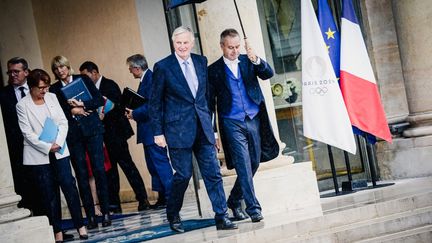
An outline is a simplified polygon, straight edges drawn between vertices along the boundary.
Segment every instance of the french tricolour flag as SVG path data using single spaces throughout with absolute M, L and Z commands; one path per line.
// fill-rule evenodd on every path
M 341 49 L 340 84 L 343 96 L 352 125 L 364 131 L 391 142 L 392 140 L 384 110 L 382 106 L 378 89 L 361 31 L 351 0 L 343 0 L 343 7 L 341 29 Z

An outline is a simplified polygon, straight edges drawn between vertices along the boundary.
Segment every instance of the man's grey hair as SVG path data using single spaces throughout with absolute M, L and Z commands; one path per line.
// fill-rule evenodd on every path
M 178 27 L 173 31 L 171 39 L 173 40 L 171 41 L 174 41 L 176 36 L 187 32 L 190 33 L 191 39 L 191 41 L 194 41 L 195 37 L 194 36 L 193 30 L 192 32 L 191 28 L 183 26 L 179 26 L 181 27 Z
M 140 54 L 136 54 L 127 58 L 126 63 L 131 67 L 138 67 L 142 69 L 144 72 L 147 68 L 148 70 L 148 64 L 144 55 Z

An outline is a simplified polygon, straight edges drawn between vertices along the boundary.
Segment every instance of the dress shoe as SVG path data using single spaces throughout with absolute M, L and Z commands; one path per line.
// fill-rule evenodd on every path
M 87 229 L 94 229 L 98 227 L 98 225 L 95 217 L 94 216 L 90 216 L 89 218 L 88 216 L 88 222 Z
M 69 234 L 65 232 L 67 231 L 63 231 L 63 241 L 65 242 L 74 240 L 74 236 L 73 234 Z
M 239 221 L 247 219 L 248 217 L 241 207 L 236 207 L 238 208 L 229 208 L 231 209 L 233 214 L 234 220 Z
M 159 198 L 156 203 L 150 206 L 151 209 L 161 209 L 166 208 L 167 205 L 166 204 L 165 200 Z
M 216 219 L 216 226 L 217 230 L 229 230 L 236 229 L 239 227 L 234 223 L 227 217 L 223 217 L 222 219 Z
M 86 230 L 85 229 L 85 226 L 81 227 L 81 228 L 77 229 L 77 230 L 79 237 L 80 240 L 87 240 L 89 238 Z M 80 232 L 80 229 L 83 228 L 85 231 L 83 233 Z
M 120 214 L 122 213 L 122 209 L 120 205 L 109 205 L 109 211 L 114 214 Z
M 106 227 L 111 226 L 112 223 L 110 218 L 109 215 L 110 214 L 104 214 L 102 217 L 102 227 Z
M 259 222 L 264 219 L 264 218 L 260 212 L 257 213 L 250 216 L 251 217 L 251 221 L 254 222 Z
M 169 221 L 170 227 L 173 231 L 180 233 L 184 233 L 184 230 L 183 225 L 181 221 L 181 218 L 178 216 L 174 216 L 172 220 Z
M 142 211 L 149 210 L 151 205 L 150 204 L 148 200 L 146 199 L 141 201 L 140 200 L 138 207 L 138 211 Z

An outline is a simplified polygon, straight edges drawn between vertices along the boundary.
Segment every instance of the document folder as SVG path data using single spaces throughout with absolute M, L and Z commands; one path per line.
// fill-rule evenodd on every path
M 133 110 L 141 106 L 147 102 L 147 99 L 139 94 L 133 90 L 127 87 L 125 88 L 124 89 L 121 98 L 121 105 L 125 107 Z
M 44 123 L 43 129 L 39 137 L 39 140 L 49 143 L 54 143 L 56 140 L 58 132 L 58 127 L 51 118 L 47 117 Z M 66 147 L 66 141 L 61 148 L 58 152 L 58 153 L 63 154 Z
M 66 98 L 68 100 L 73 98 L 79 101 L 88 101 L 92 99 L 92 95 L 91 95 L 82 78 L 80 77 L 76 79 L 72 81 L 72 82 L 61 88 L 61 90 Z

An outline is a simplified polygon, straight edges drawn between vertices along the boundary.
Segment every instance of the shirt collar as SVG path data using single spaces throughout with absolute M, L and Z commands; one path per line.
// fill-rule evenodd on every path
M 192 62 L 191 56 L 188 57 L 188 59 L 184 60 L 175 53 L 175 55 L 181 67 L 182 65 L 186 60 L 190 65 Z
M 102 74 L 95 84 L 96 88 L 99 89 L 100 89 L 100 86 L 103 75 L 102 77 Z
M 23 85 L 17 86 L 14 85 L 14 90 L 18 90 L 20 87 L 24 87 L 25 89 L 23 90 L 29 90 L 29 87 L 26 80 L 25 83 Z
M 73 80 L 73 78 L 71 74 L 69 77 L 69 82 L 70 84 Z M 67 85 L 64 81 L 60 80 L 60 81 L 64 87 L 65 86 Z
M 226 65 L 229 66 L 234 64 L 238 64 L 240 61 L 237 57 L 234 61 L 233 59 L 232 61 L 223 56 L 223 60 Z

